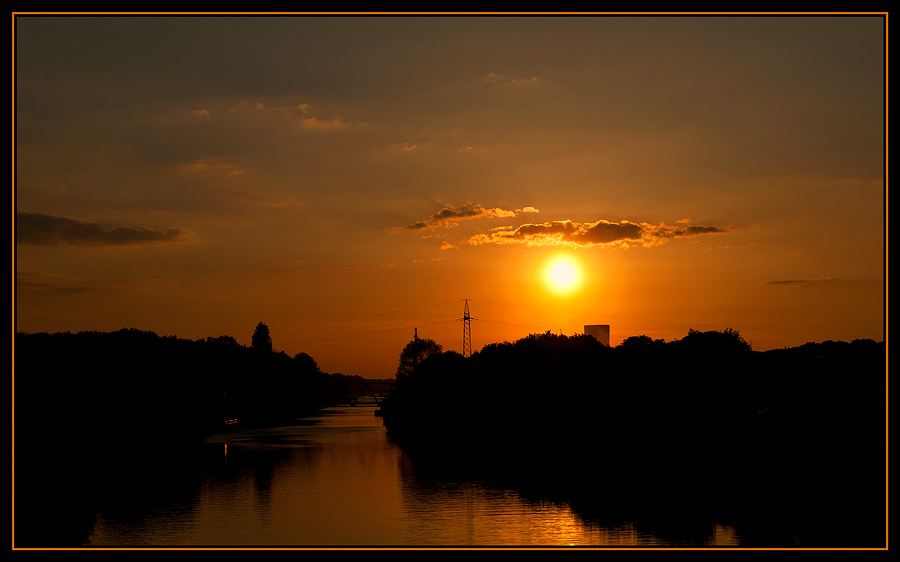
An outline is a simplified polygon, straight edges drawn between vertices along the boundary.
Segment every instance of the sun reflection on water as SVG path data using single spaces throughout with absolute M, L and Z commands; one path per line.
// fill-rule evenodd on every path
M 335 408 L 307 420 L 312 423 L 234 432 L 209 440 L 216 453 L 194 492 L 167 506 L 150 506 L 127 517 L 116 511 L 99 515 L 88 544 L 92 546 L 220 546 L 235 545 L 300 546 L 366 546 L 583 547 L 590 546 L 623 547 L 673 546 L 670 539 L 654 535 L 655 531 L 628 520 L 601 522 L 585 519 L 566 502 L 532 499 L 515 490 L 442 472 L 442 466 L 419 466 L 388 438 L 371 408 Z M 718 524 L 686 541 L 692 545 L 713 546 L 740 546 L 734 527 Z

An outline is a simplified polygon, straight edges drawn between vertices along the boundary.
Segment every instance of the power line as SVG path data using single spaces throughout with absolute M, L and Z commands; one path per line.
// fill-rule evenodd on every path
M 301 328 L 323 324 L 334 323 L 390 314 L 440 306 L 458 303 L 461 299 L 456 300 L 414 307 L 387 311 L 330 320 L 324 320 L 298 325 L 294 324 L 288 325 L 270 326 L 270 329 L 278 329 Z M 247 334 L 252 333 L 252 329 L 247 331 L 233 332 L 237 334 Z
M 643 318 L 624 317 L 592 312 L 584 312 L 568 311 L 504 303 L 500 303 L 485 301 L 472 301 L 500 306 L 504 306 L 564 314 L 568 314 L 595 317 L 601 316 L 602 317 L 621 320 L 628 320 L 651 323 L 661 323 L 676 324 L 686 326 L 701 326 L 738 329 L 769 331 L 777 331 L 807 333 L 844 334 L 871 335 L 871 332 L 800 329 L 782 328 L 770 328 L 754 326 L 737 326 L 718 323 L 673 321 L 665 320 L 651 320 Z
M 465 302 L 464 318 L 460 319 L 444 320 L 426 323 L 417 322 L 415 326 L 406 326 L 330 336 L 325 336 L 288 342 L 278 342 L 279 345 L 288 345 L 333 339 L 363 336 L 372 334 L 403 330 L 423 325 L 435 325 L 463 320 L 464 324 L 463 345 L 463 354 L 471 353 L 471 332 L 470 321 L 474 319 L 469 314 L 468 299 L 457 299 L 456 300 L 400 309 L 355 316 L 332 320 L 326 320 L 287 327 L 302 327 L 341 322 L 384 315 L 458 303 L 461 300 Z M 659 320 L 651 320 L 640 318 L 614 316 L 592 312 L 579 312 L 497 302 L 472 300 L 485 304 L 564 314 L 596 317 L 601 316 L 607 318 L 652 323 L 663 323 L 689 326 L 726 327 L 747 330 L 778 331 L 804 333 L 845 334 L 872 335 L 868 332 L 856 332 L 825 330 L 813 330 L 782 328 L 770 328 L 727 325 L 714 323 Z M 549 327 L 535 325 L 492 320 L 480 318 L 479 321 L 495 324 L 499 324 L 544 330 L 553 330 Z M 278 326 L 279 330 L 286 326 Z
M 543 326 L 524 324 L 499 321 L 483 319 L 479 319 L 481 321 L 494 324 L 499 324 L 515 326 L 523 327 L 528 328 L 535 328 L 545 330 L 551 330 L 553 329 L 547 326 Z
M 279 328 L 289 327 L 290 328 L 298 328 L 311 326 L 321 324 L 339 322 L 389 314 L 434 307 L 457 303 L 460 301 L 458 300 L 445 302 L 402 309 L 380 312 L 333 320 L 324 320 L 305 324 L 290 326 L 280 326 Z
M 378 333 L 405 330 L 423 325 L 432 325 L 456 322 L 456 319 L 423 323 L 420 322 L 414 325 L 383 329 L 351 334 L 340 334 L 332 336 L 325 336 L 316 338 L 286 342 L 278 342 L 278 345 L 288 345 L 325 340 L 368 335 Z
M 485 304 L 491 304 L 499 306 L 503 306 L 528 309 L 533 310 L 537 310 L 562 314 L 568 314 L 594 317 L 601 316 L 614 319 L 640 321 L 645 322 L 652 322 L 671 323 L 692 326 L 690 325 L 722 326 L 721 324 L 677 321 L 655 320 L 627 317 L 613 316 L 606 314 L 602 314 L 594 312 L 582 312 L 552 309 L 522 305 L 484 301 L 472 301 L 475 302 L 481 302 Z

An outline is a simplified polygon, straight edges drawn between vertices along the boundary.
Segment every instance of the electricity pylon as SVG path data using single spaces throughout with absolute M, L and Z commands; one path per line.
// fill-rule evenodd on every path
M 471 318 L 469 313 L 468 300 L 465 301 L 464 316 L 462 319 L 464 325 L 463 332 L 463 356 L 468 358 L 471 354 Z

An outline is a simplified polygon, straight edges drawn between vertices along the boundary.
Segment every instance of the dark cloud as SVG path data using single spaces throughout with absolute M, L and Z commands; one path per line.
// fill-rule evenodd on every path
M 696 226 L 689 226 L 679 235 L 686 236 L 693 236 L 703 234 L 719 233 L 726 231 L 718 227 Z
M 526 240 L 538 237 L 547 237 L 559 235 L 565 236 L 577 234 L 577 226 L 570 221 L 554 221 L 541 224 L 526 224 L 512 229 L 505 227 L 495 229 L 495 233 L 499 236 L 515 240 Z
M 443 227 L 451 227 L 464 220 L 483 217 L 488 218 L 513 217 L 516 216 L 516 212 L 497 208 L 488 209 L 480 205 L 472 205 L 468 204 L 458 208 L 450 206 L 445 207 L 425 220 L 416 222 L 405 227 L 398 227 L 390 229 L 391 232 L 413 231 Z
M 639 243 L 645 246 L 660 245 L 675 237 L 693 237 L 705 234 L 724 233 L 727 229 L 711 226 L 691 226 L 687 227 L 671 226 L 664 223 L 656 225 L 626 221 L 616 222 L 601 220 L 591 223 L 579 223 L 567 220 L 535 224 L 526 224 L 515 227 L 499 227 L 492 230 L 490 234 L 481 234 L 472 237 L 467 241 L 471 244 L 500 243 L 524 243 L 534 245 L 566 245 L 575 246 L 616 245 L 627 246 L 631 243 Z
M 95 291 L 95 288 L 88 285 L 79 279 L 72 277 L 58 274 L 39 272 L 24 272 L 16 271 L 16 290 L 19 292 L 49 294 L 59 294 L 61 295 L 87 293 Z
M 801 285 L 818 284 L 831 283 L 838 280 L 835 278 L 818 278 L 816 279 L 797 279 L 779 280 L 767 281 L 766 284 L 781 285 Z
M 639 240 L 643 231 L 641 225 L 625 221 L 618 223 L 614 223 L 603 220 L 600 220 L 573 236 L 574 240 L 584 243 L 597 244 L 603 244 L 616 242 L 622 240 Z
M 132 245 L 156 242 L 167 242 L 181 239 L 186 231 L 175 228 L 160 230 L 143 227 L 119 226 L 105 227 L 93 222 L 75 218 L 27 212 L 16 213 L 16 243 L 43 245 L 58 245 L 62 244 L 81 245 Z

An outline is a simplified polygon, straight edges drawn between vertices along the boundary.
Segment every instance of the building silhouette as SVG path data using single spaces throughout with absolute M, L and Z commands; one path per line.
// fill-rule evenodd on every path
M 584 334 L 592 336 L 609 348 L 610 329 L 610 325 L 584 325 Z

